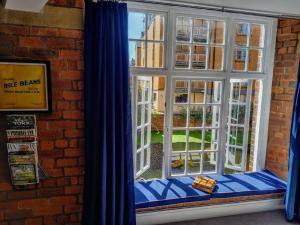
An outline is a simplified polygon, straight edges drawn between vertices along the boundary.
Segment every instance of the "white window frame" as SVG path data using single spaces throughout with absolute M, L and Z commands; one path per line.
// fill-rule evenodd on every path
M 259 93 L 258 99 L 260 103 L 257 110 L 257 116 L 254 149 L 254 157 L 253 170 L 257 171 L 265 168 L 266 151 L 267 145 L 268 130 L 273 70 L 277 23 L 277 19 L 239 14 L 228 13 L 181 7 L 176 7 L 154 4 L 128 2 L 129 11 L 150 11 L 168 14 L 165 21 L 165 39 L 166 43 L 165 48 L 165 69 L 143 68 L 131 68 L 130 70 L 133 77 L 141 75 L 144 76 L 151 76 L 156 75 L 165 76 L 166 82 L 166 89 L 165 96 L 166 102 L 164 132 L 164 136 L 169 138 L 164 138 L 164 154 L 163 177 L 171 177 L 171 148 L 170 143 L 172 112 L 172 98 L 173 100 L 172 87 L 174 78 L 181 79 L 197 78 L 201 79 L 218 79 L 223 80 L 223 99 L 221 113 L 221 117 L 220 148 L 226 144 L 226 132 L 222 132 L 228 127 L 226 123 L 229 110 L 229 106 L 228 101 L 230 93 L 230 79 L 239 79 L 260 80 L 262 89 Z M 176 43 L 175 35 L 176 15 L 194 16 L 200 18 L 210 18 L 214 20 L 225 20 L 225 34 L 223 71 L 219 71 L 175 69 Z M 262 60 L 262 72 L 237 72 L 232 70 L 235 27 L 232 22 L 241 22 L 263 24 L 265 25 L 265 35 L 264 52 Z M 223 173 L 225 161 L 225 148 L 220 150 L 218 157 L 218 169 L 217 173 Z

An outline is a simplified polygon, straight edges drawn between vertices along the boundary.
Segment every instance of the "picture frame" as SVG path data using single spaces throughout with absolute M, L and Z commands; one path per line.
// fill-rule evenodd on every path
M 52 104 L 51 85 L 50 62 L 48 61 L 21 59 L 12 59 L 0 58 L 0 112 L 16 112 L 20 113 L 24 112 L 28 113 L 45 112 L 49 113 L 52 112 Z

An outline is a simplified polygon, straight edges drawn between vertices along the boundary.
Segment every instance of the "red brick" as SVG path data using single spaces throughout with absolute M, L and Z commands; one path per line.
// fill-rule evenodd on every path
M 28 31 L 27 27 L 25 26 L 20 26 L 5 24 L 0 24 L 0 32 L 3 33 L 17 35 L 26 35 Z
M 67 167 L 74 166 L 78 164 L 78 162 L 76 158 L 64 158 L 62 159 L 58 159 L 57 162 L 57 167 Z
M 80 111 L 63 111 L 63 118 L 66 119 L 82 119 L 83 117 L 83 113 Z
M 76 196 L 60 196 L 56 197 L 53 197 L 49 199 L 51 205 L 64 205 L 75 204 L 77 200 Z
M 70 109 L 70 103 L 67 101 L 63 101 L 65 100 L 61 101 L 57 101 L 56 105 L 56 109 L 61 110 L 66 110 Z
M 65 137 L 75 138 L 76 137 L 83 137 L 83 130 L 79 129 L 69 129 L 65 130 Z
M 26 219 L 26 220 L 25 224 L 28 225 L 42 225 L 43 223 L 43 219 L 41 218 L 29 218 L 31 219 Z
M 63 71 L 65 72 L 61 72 L 61 79 L 77 80 L 82 80 L 83 78 L 83 72 L 79 71 Z
M 20 210 L 9 211 L 5 212 L 4 215 L 6 220 L 15 220 L 19 219 L 32 217 L 32 213 L 33 214 L 31 209 L 18 209 Z
M 71 168 L 64 168 L 64 172 L 65 176 L 71 176 L 82 175 L 84 170 L 83 167 L 75 167 Z
M 35 27 L 31 27 L 30 30 L 30 34 L 34 36 L 56 36 L 57 34 L 57 29 L 55 28 L 49 28 Z
M 77 185 L 79 186 L 66 186 L 65 189 L 65 194 L 75 194 L 82 193 L 83 191 L 83 186 L 79 185 L 81 186 Z
M 48 141 L 41 140 L 43 141 L 40 141 L 40 148 L 43 150 L 50 150 L 54 148 L 54 143 L 55 142 L 51 141 L 46 140 Z
M 84 151 L 80 149 L 76 148 L 68 148 L 70 149 L 65 149 L 64 152 L 65 157 L 75 157 L 80 156 L 84 154 Z
M 19 191 L 7 192 L 7 197 L 9 200 L 24 199 L 32 198 L 36 197 L 36 191 L 34 190 L 21 190 L 23 191 Z
M 46 43 L 49 48 L 56 49 L 75 49 L 75 41 L 72 39 L 63 38 L 59 38 L 55 37 L 57 38 L 47 38 L 47 39 Z
M 58 36 L 62 37 L 71 38 L 78 39 L 82 39 L 83 37 L 83 32 L 80 30 L 71 30 L 63 29 L 59 29 L 58 32 Z
M 63 91 L 63 98 L 66 100 L 82 100 L 83 94 L 81 91 Z
M 46 46 L 45 42 L 40 38 L 38 37 L 20 37 L 19 40 L 19 45 L 23 47 L 30 47 L 41 48 L 45 48 Z
M 64 212 L 68 214 L 71 213 L 81 212 L 82 208 L 82 206 L 80 205 L 68 205 L 64 207 Z
M 49 126 L 48 124 L 49 129 L 54 129 L 65 128 L 63 129 L 72 128 L 76 128 L 76 123 L 75 121 L 71 121 L 64 120 L 60 121 L 55 121 L 49 122 Z
M 65 59 L 81 60 L 83 56 L 83 53 L 81 51 L 71 50 L 61 50 L 59 53 L 60 58 Z
M 63 148 L 68 147 L 68 141 L 64 139 L 59 139 L 61 140 L 56 140 L 55 143 L 55 147 L 58 148 Z

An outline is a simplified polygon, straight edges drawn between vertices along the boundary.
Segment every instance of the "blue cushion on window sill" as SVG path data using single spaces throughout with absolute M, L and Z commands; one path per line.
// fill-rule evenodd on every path
M 192 202 L 209 200 L 215 198 L 223 198 L 244 196 L 261 195 L 277 193 L 281 193 L 286 191 L 286 183 L 267 170 L 264 170 L 259 172 L 245 173 L 226 175 L 211 175 L 210 177 L 217 181 L 217 185 L 213 193 L 209 194 L 193 188 L 191 185 L 194 179 L 193 177 L 182 177 L 141 182 L 139 181 L 135 182 L 135 191 L 136 207 L 137 209 L 146 208 Z

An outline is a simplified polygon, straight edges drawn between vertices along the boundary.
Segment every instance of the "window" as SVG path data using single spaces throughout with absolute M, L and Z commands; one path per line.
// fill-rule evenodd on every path
M 225 25 L 225 21 L 212 20 L 202 19 L 204 18 L 178 16 L 176 19 L 176 53 L 175 68 L 180 69 L 210 70 L 223 70 L 223 59 L 224 45 Z
M 165 64 L 164 62 L 165 54 L 165 43 L 164 45 L 165 37 L 165 16 L 160 14 L 136 12 L 130 12 L 128 20 L 130 25 L 128 34 L 129 36 L 129 63 L 131 67 L 136 67 L 159 68 L 163 68 Z
M 267 125 L 270 102 L 270 94 L 273 68 L 271 62 L 275 49 L 273 25 L 275 20 L 269 18 L 204 11 L 181 8 L 171 9 L 166 6 L 159 6 L 148 4 L 141 4 L 145 7 L 139 5 L 130 9 L 129 18 L 129 47 L 130 55 L 132 83 L 133 109 L 134 150 L 136 178 L 151 179 L 155 178 L 204 174 L 227 173 L 253 171 L 264 168 L 267 134 Z M 160 44 L 161 50 L 148 46 Z

